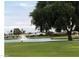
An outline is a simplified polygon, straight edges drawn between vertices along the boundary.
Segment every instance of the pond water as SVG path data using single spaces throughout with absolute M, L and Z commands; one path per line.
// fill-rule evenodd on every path
M 42 42 L 55 41 L 68 41 L 68 39 L 57 39 L 45 38 L 38 38 L 32 39 L 24 37 L 26 36 L 21 35 L 20 38 L 19 38 L 15 40 L 6 40 L 3 42 L 7 42 L 5 43 L 10 42 Z M 79 41 L 79 39 L 75 39 L 78 41 Z
M 5 40 L 5 42 L 42 42 L 55 41 L 67 41 L 67 39 L 57 39 L 45 38 L 41 38 L 35 39 L 31 39 L 25 38 L 27 39 L 22 39 L 10 40 Z

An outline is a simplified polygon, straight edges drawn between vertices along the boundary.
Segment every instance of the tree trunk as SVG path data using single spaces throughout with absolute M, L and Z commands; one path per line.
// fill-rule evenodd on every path
M 68 41 L 72 41 L 72 39 L 71 32 L 73 31 L 67 31 L 68 37 Z
M 43 32 L 43 29 L 41 24 L 40 28 L 40 32 Z
M 47 28 L 46 30 L 46 34 L 48 32 Z

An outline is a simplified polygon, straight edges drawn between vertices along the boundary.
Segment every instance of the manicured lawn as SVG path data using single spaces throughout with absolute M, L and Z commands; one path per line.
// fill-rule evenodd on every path
M 5 56 L 9 56 L 20 57 L 77 57 L 78 56 L 79 58 L 79 41 L 75 41 L 69 42 L 70 41 L 67 41 L 63 42 L 25 42 L 11 43 L 5 43 Z

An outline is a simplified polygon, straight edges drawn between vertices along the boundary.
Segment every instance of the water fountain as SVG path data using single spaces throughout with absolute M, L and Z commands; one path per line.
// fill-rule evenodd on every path
M 28 38 L 24 35 L 20 35 L 20 39 L 19 37 L 20 42 L 40 42 L 49 41 L 53 41 L 49 38 L 38 38 L 32 39 Z
M 24 36 L 26 35 L 20 35 L 19 41 L 20 40 L 22 42 L 26 40 L 27 40 L 29 39 Z

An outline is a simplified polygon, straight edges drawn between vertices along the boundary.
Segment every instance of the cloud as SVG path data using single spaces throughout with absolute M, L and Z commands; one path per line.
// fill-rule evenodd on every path
M 35 29 L 35 26 L 34 25 L 30 26 L 25 26 L 27 25 L 22 26 L 18 25 L 20 26 L 17 25 L 17 26 L 12 25 L 14 26 L 7 26 L 3 27 L 6 29 L 6 28 L 10 29 L 17 28 L 30 28 L 28 29 L 32 28 Z
M 4 30 L 5 28 L 4 33 L 9 33 L 11 29 L 12 30 L 15 28 L 23 29 L 27 32 L 37 32 L 39 30 L 35 30 L 35 26 L 34 25 L 30 26 L 25 26 L 27 25 L 22 26 L 18 25 L 20 26 L 16 26 L 12 25 L 14 26 L 6 26 L 5 25 Z
M 6 8 L 5 9 L 5 31 L 9 31 L 10 29 L 17 28 L 23 28 L 27 31 L 34 31 L 35 30 L 35 26 L 33 25 L 31 25 L 31 19 L 32 19 L 29 15 L 31 11 L 35 8 L 36 2 L 28 1 L 21 2 L 23 1 L 19 2 L 7 2 L 7 4 L 5 4 Z
M 13 25 L 17 26 L 15 25 L 26 26 L 24 25 L 29 26 L 31 25 L 31 20 L 29 18 L 28 20 L 24 19 L 22 20 L 15 21 L 15 23 Z
M 32 7 L 35 5 L 33 4 L 31 4 L 27 2 L 28 3 L 23 2 L 18 4 L 20 5 L 18 6 L 25 7 L 29 7 L 27 8 Z
M 4 29 L 5 27 L 5 33 L 8 33 L 9 31 L 15 29 L 13 28 L 18 28 L 23 29 L 27 32 L 35 32 L 36 30 L 35 29 L 35 25 L 33 25 L 32 26 L 31 21 L 28 17 L 27 19 L 29 20 L 21 20 L 13 22 L 13 25 L 11 22 L 11 25 L 6 25 L 8 26 L 5 25 Z
M 25 7 L 28 5 L 25 3 L 20 3 L 20 6 Z

